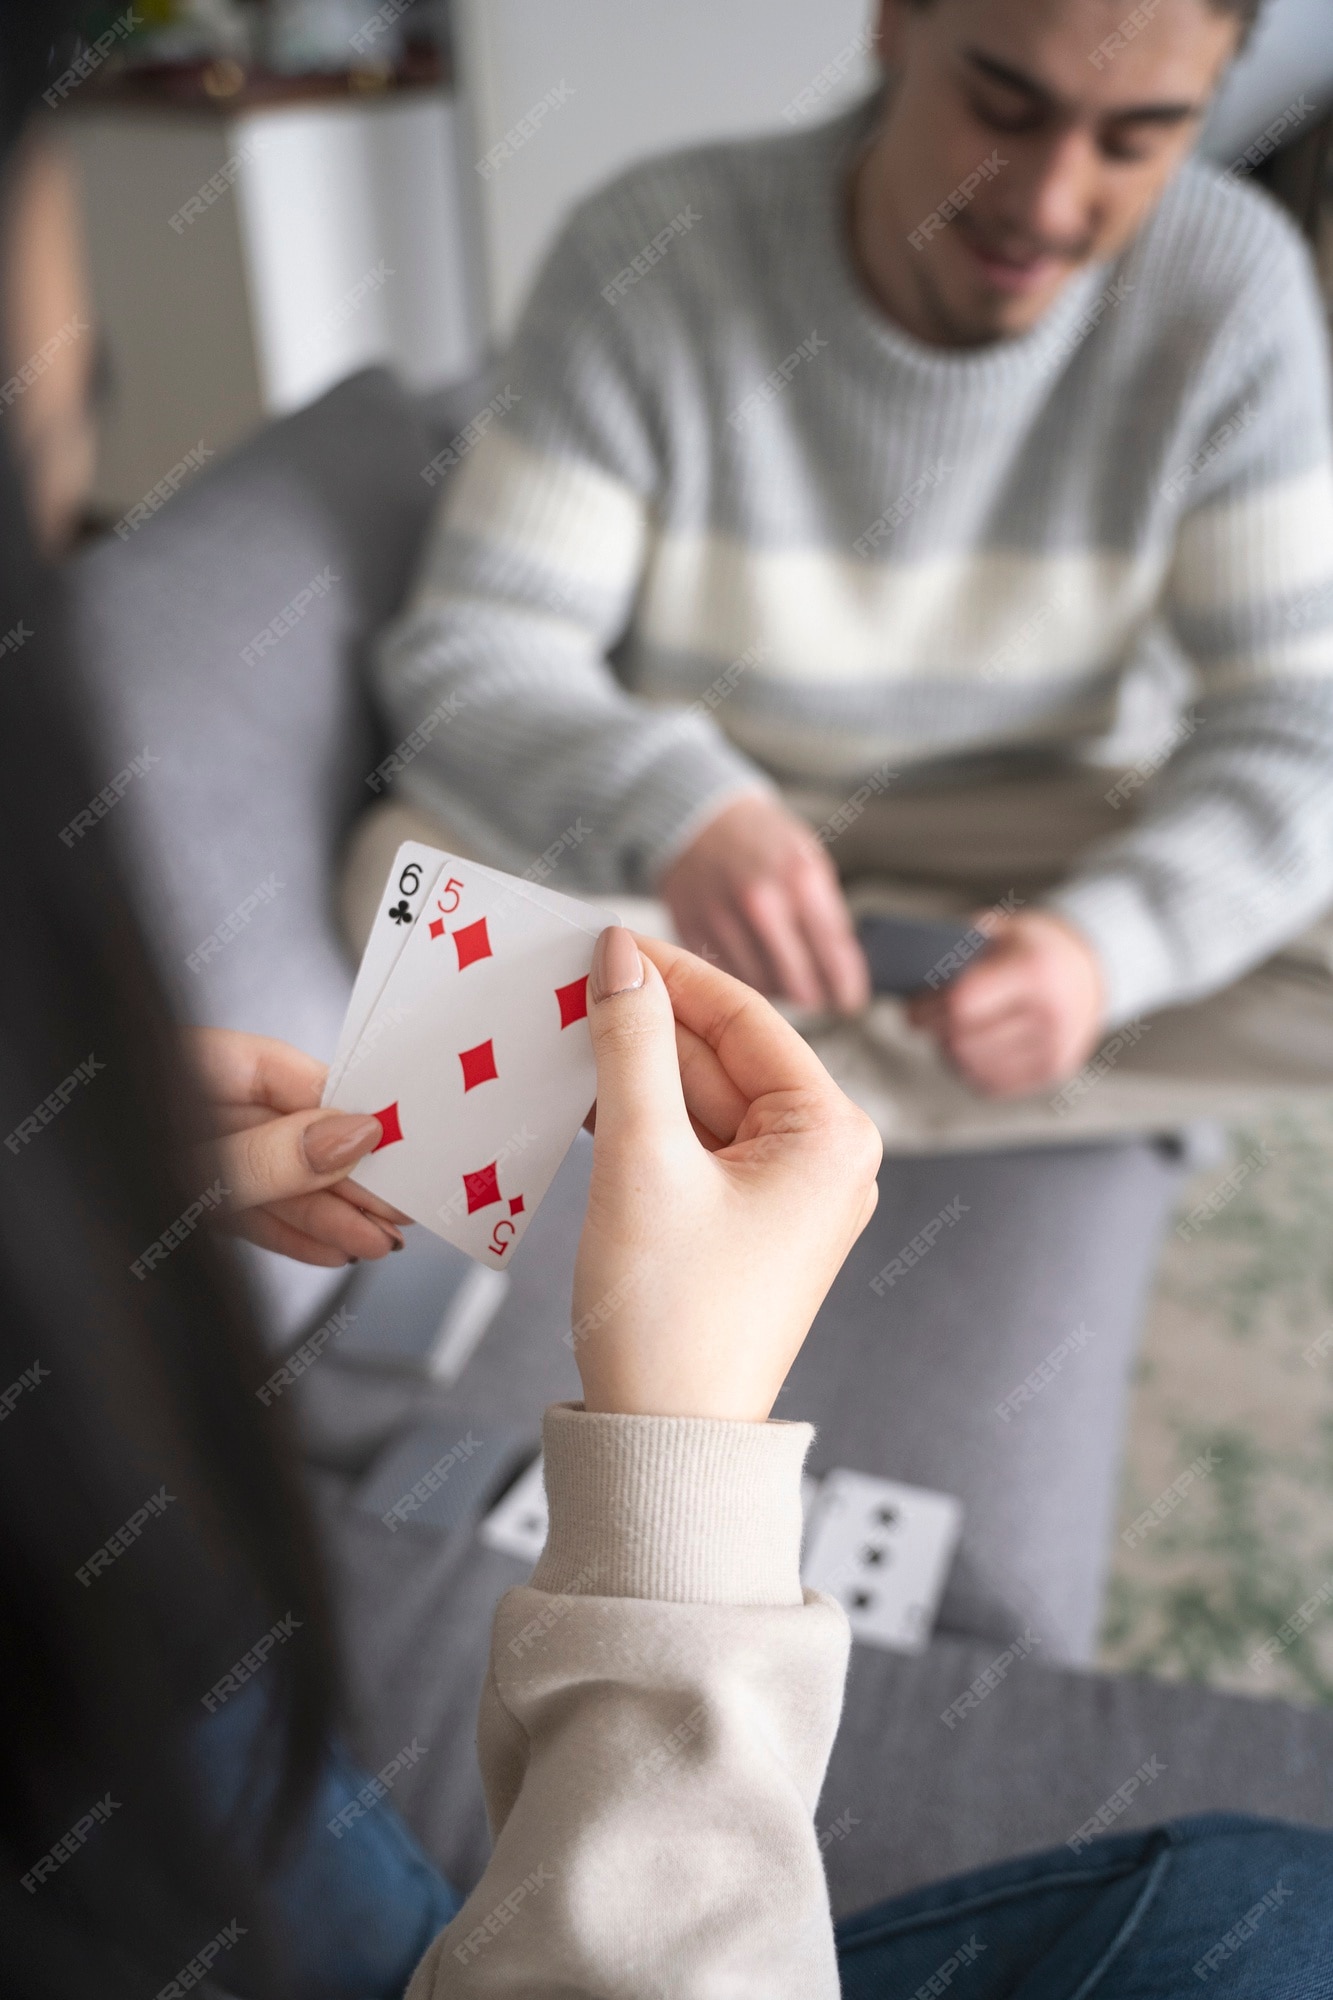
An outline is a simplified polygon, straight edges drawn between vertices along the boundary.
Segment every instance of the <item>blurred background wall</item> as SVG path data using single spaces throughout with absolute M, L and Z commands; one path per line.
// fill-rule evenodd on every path
M 107 360 L 107 399 L 94 506 L 110 516 L 130 505 L 200 442 L 219 451 L 272 415 L 301 405 L 359 366 L 385 361 L 420 388 L 465 377 L 510 330 L 539 258 L 573 202 L 631 160 L 669 146 L 823 120 L 871 84 L 870 0 L 480 0 L 160 0 L 94 7 L 53 102 L 83 171 L 95 299 Z M 1282 117 L 1291 199 L 1298 206 L 1327 156 L 1327 108 L 1333 96 L 1333 0 L 1275 0 L 1213 114 L 1203 145 L 1226 165 Z

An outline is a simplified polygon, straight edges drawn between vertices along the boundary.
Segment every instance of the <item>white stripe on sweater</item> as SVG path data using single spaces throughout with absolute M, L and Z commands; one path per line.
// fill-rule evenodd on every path
M 619 590 L 638 572 L 648 520 L 643 502 L 629 486 L 584 461 L 535 453 L 513 435 L 492 430 L 464 464 L 447 496 L 436 531 L 441 538 L 450 530 L 463 532 L 522 561 L 532 562 L 560 576 L 609 590 Z
M 1158 553 L 1135 561 L 1109 553 L 1081 552 L 1024 555 L 969 550 L 908 562 L 872 563 L 820 549 L 760 549 L 723 534 L 664 536 L 651 548 L 636 628 L 651 645 L 727 661 L 751 646 L 764 648 L 756 678 L 854 681 L 984 678 L 1012 682 L 1066 673 L 1075 678 L 1120 657 L 1154 604 L 1162 579 Z
M 1333 542 L 1333 485 L 1326 462 L 1288 480 L 1244 488 L 1189 515 L 1181 526 L 1172 576 L 1172 592 L 1182 608 L 1217 612 L 1300 593 L 1327 581 Z M 1319 664 L 1327 674 L 1329 654 L 1326 634 Z

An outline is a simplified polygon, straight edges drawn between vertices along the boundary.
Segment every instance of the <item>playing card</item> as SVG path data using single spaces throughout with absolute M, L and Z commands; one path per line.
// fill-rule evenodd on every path
M 802 1567 L 802 1582 L 837 1598 L 845 1608 L 854 1639 L 890 1650 L 918 1653 L 926 1646 L 961 1531 L 962 1504 L 952 1496 L 839 1468 L 828 1473 L 809 1521 Z
M 937 990 L 950 983 L 974 959 L 989 948 L 990 940 L 973 926 L 892 915 L 871 915 L 862 919 L 856 930 L 865 955 L 874 993 L 909 997 L 923 991 Z
M 604 913 L 454 856 L 445 855 L 351 1054 L 325 1100 L 339 1109 L 372 1112 L 385 1127 L 382 1146 L 356 1169 L 355 1180 L 492 1269 L 506 1265 L 595 1097 L 596 1079 L 587 1020 L 586 981 L 596 937 L 607 921 Z
M 322 1097 L 325 1107 L 333 1101 L 333 1094 L 409 934 L 413 922 L 436 879 L 446 857 L 442 852 L 411 840 L 400 845 L 395 856 L 363 955 Z
M 438 877 L 448 853 L 413 840 L 399 846 L 381 895 L 375 920 L 367 941 L 321 1101 L 327 1107 L 360 1040 L 410 932 L 412 924 Z M 519 878 L 510 877 L 475 862 L 468 866 L 509 885 L 511 889 L 582 924 L 594 913 L 576 899 Z M 394 1023 L 382 1016 L 377 1023 L 377 1036 L 387 1033 Z M 602 923 L 616 921 L 609 913 Z
M 543 1552 L 548 1532 L 548 1505 L 544 1486 L 543 1459 L 540 1453 L 479 1525 L 478 1534 L 483 1544 L 534 1565 Z

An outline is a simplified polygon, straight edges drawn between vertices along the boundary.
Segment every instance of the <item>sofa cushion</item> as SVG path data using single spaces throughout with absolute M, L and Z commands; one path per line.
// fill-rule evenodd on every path
M 357 803 L 371 798 L 362 781 L 378 747 L 360 672 L 366 643 L 401 600 L 434 496 L 419 474 L 432 449 L 420 406 L 381 369 L 347 380 L 310 407 L 262 431 L 184 488 L 144 525 L 96 544 L 71 565 L 77 637 L 106 778 L 146 750 L 151 761 L 117 808 L 117 825 L 138 870 L 143 906 L 170 978 L 191 1018 L 283 1035 L 318 1053 L 332 1047 L 348 988 L 348 973 L 331 919 L 336 850 Z M 228 940 L 219 929 L 258 890 L 261 902 Z
M 142 762 L 113 813 L 166 977 L 189 1019 L 280 1036 L 325 1059 L 335 1043 L 352 976 L 334 919 L 338 851 L 381 750 L 362 672 L 369 641 L 402 602 L 440 487 L 421 476 L 442 438 L 452 436 L 477 403 L 470 384 L 428 400 L 409 394 L 382 368 L 350 377 L 308 408 L 272 425 L 205 470 L 137 528 L 127 522 L 69 565 L 75 632 L 99 764 L 109 784 L 137 758 Z M 275 1332 L 295 1329 L 327 1298 L 334 1275 L 253 1255 Z M 82 837 L 107 837 L 98 821 Z

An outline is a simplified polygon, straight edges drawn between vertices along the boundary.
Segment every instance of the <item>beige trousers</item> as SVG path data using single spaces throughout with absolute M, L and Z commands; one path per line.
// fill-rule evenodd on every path
M 1203 1117 L 1241 1118 L 1258 1114 L 1297 1093 L 1333 1091 L 1333 919 L 1327 916 L 1277 954 L 1212 998 L 1159 1012 L 1110 1036 L 1076 1079 L 1061 1089 L 1018 1100 L 984 1099 L 952 1073 L 929 1038 L 908 1025 L 900 1002 L 880 997 L 855 1021 L 793 1016 L 834 1077 L 874 1117 L 889 1151 L 907 1153 L 1069 1142 L 1116 1133 L 1167 1131 Z M 855 914 L 959 915 L 1011 898 L 1028 904 L 1068 874 L 1080 851 L 1128 822 L 1132 805 L 1110 806 L 1116 771 L 1085 769 L 1012 777 L 980 777 L 951 789 L 898 789 L 872 795 L 852 819 L 845 799 L 792 791 L 788 801 L 819 827 L 840 813 L 848 822 L 830 843 Z M 342 912 L 349 943 L 361 950 L 396 846 L 407 837 L 463 852 L 447 825 L 413 808 L 387 800 L 366 813 L 352 832 L 343 883 Z M 639 929 L 670 937 L 671 925 L 663 905 L 642 898 L 593 898 Z

